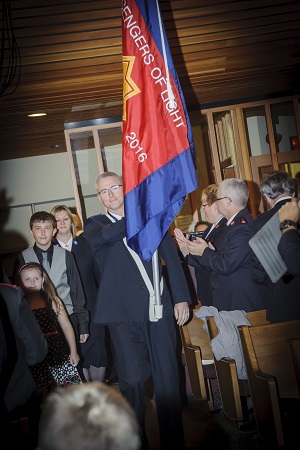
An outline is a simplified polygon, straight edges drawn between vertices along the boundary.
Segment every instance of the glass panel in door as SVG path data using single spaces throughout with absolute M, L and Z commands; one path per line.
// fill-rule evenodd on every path
M 297 129 L 294 105 L 292 101 L 277 103 L 270 105 L 270 107 L 274 132 L 276 148 L 277 153 L 287 152 L 299 149 L 299 138 L 297 133 Z

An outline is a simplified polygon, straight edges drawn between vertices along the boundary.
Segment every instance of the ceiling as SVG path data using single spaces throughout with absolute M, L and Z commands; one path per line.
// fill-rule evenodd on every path
M 122 95 L 121 0 L 14 0 L 1 3 L 2 15 L 5 3 L 9 7 L 7 18 L 11 17 L 11 30 L 2 59 L 1 88 L 5 82 L 9 55 L 11 62 L 11 83 L 0 100 L 0 160 L 6 160 L 66 151 L 64 136 L 64 123 L 122 115 Z M 159 0 L 160 7 L 175 67 L 179 77 L 188 109 L 192 110 L 235 101 L 300 94 L 300 0 Z M 39 118 L 28 118 L 27 113 L 46 112 L 47 116 Z M 12 41 L 12 48 L 8 53 L 8 40 Z

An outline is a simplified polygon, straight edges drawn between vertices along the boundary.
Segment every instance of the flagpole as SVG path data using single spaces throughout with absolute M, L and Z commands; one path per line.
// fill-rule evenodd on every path
M 153 255 L 152 260 L 153 279 L 155 295 L 156 304 L 155 313 L 157 319 L 162 317 L 161 293 L 160 292 L 159 268 L 158 263 L 158 252 L 157 248 Z M 169 72 L 166 55 L 164 38 L 162 28 L 162 24 L 158 1 L 156 0 L 156 5 L 159 22 L 160 33 L 162 44 L 164 64 L 165 64 L 166 76 L 167 85 L 169 101 L 172 104 L 171 107 L 174 107 L 174 96 L 170 82 L 169 76 Z
M 195 153 L 191 127 L 183 95 L 170 52 L 159 8 L 159 0 L 125 0 L 122 6 L 122 39 L 123 73 L 124 77 L 123 92 L 122 165 L 127 245 L 142 259 L 152 264 L 153 282 L 151 292 L 152 304 L 159 314 L 163 311 L 160 274 L 160 259 L 158 255 L 158 248 L 170 226 L 181 209 L 187 195 L 199 186 L 195 168 Z

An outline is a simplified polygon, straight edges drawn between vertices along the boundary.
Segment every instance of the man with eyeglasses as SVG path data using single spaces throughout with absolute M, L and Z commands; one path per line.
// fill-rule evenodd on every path
M 127 246 L 126 237 L 124 199 L 121 177 L 112 172 L 103 172 L 96 181 L 96 188 L 99 199 L 107 209 L 107 214 L 92 216 L 84 222 L 84 233 L 96 257 L 101 274 L 94 316 L 92 320 L 107 325 L 114 346 L 120 390 L 133 408 L 140 424 L 143 449 L 149 448 L 144 428 L 146 383 L 152 376 L 160 433 L 161 448 L 184 449 L 184 439 L 181 412 L 182 407 L 179 378 L 179 368 L 176 350 L 177 338 L 174 317 L 179 327 L 188 320 L 191 300 L 188 287 L 178 254 L 171 235 L 167 232 L 158 249 L 159 259 L 163 259 L 167 269 L 172 298 L 163 277 L 161 300 L 163 307 L 163 317 L 154 322 L 149 315 L 149 295 L 147 279 L 143 273 L 143 267 L 153 285 L 152 263 L 135 257 Z M 162 274 L 162 264 L 159 263 L 160 278 Z
M 213 245 L 200 238 L 193 242 L 188 242 L 187 245 L 190 255 L 194 255 L 195 259 L 199 258 L 199 264 L 211 272 L 211 281 L 213 293 L 213 305 L 220 311 L 243 310 L 247 312 L 264 309 L 266 308 L 266 286 L 257 282 L 261 277 L 262 268 L 257 263 L 249 245 L 249 240 L 253 234 L 253 218 L 247 208 L 249 194 L 247 185 L 242 179 L 230 178 L 222 181 L 218 186 L 216 197 L 214 201 L 220 214 L 226 219 L 226 225 Z

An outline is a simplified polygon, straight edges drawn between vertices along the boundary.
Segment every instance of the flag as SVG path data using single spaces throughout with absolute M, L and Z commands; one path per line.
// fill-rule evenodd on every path
M 182 91 L 172 60 L 164 28 L 162 23 L 157 0 L 123 0 L 122 15 L 123 84 L 122 167 L 127 241 L 129 246 L 143 259 L 150 261 L 168 229 L 181 209 L 187 194 L 195 190 L 198 185 L 195 166 L 195 152 L 191 128 Z

